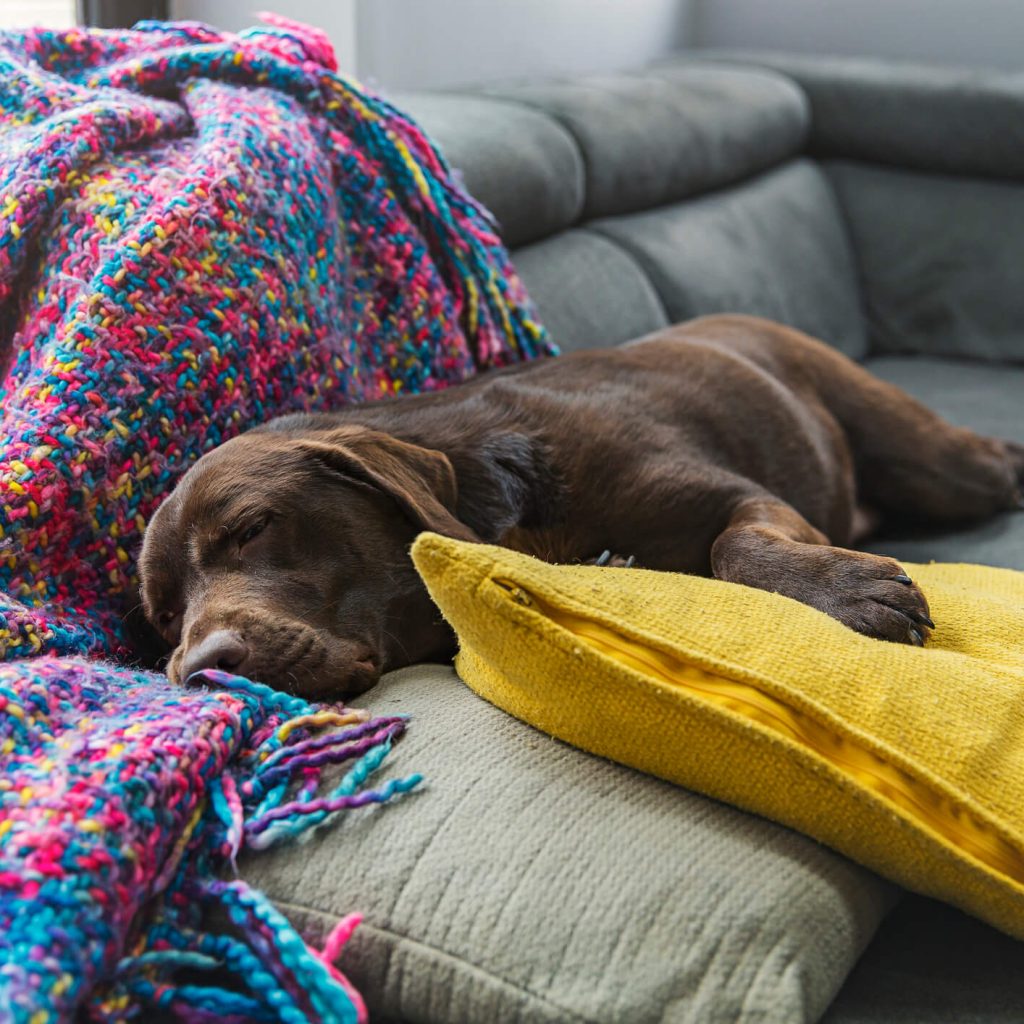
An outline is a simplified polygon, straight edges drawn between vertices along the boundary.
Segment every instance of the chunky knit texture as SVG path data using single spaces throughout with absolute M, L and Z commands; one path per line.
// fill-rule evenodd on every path
M 0 1015 L 37 1023 L 70 1017 L 85 1004 L 100 1019 L 128 1019 L 147 1002 L 245 1020 L 356 1020 L 359 1000 L 262 899 L 238 883 L 212 882 L 213 870 L 244 843 L 261 847 L 367 800 L 383 800 L 415 779 L 364 791 L 364 778 L 381 760 L 402 722 L 351 723 L 343 709 L 320 710 L 230 677 L 227 692 L 173 690 L 159 677 L 85 660 L 126 653 L 125 616 L 136 603 L 135 559 L 146 520 L 188 465 L 225 439 L 276 414 L 441 387 L 485 368 L 550 350 L 488 215 L 463 192 L 421 130 L 394 108 L 337 74 L 331 49 L 319 32 L 276 19 L 274 26 L 231 36 L 200 25 L 143 23 L 134 30 L 0 33 L 0 343 L 3 359 L 0 459 L 0 726 Z M 197 983 L 167 985 L 174 968 L 202 969 L 224 964 L 246 980 L 237 992 Z M 195 915 L 211 900 L 229 907 L 233 934 L 202 935 Z M 321 766 L 350 758 L 355 766 L 337 790 L 319 795 Z M 333 955 L 351 925 L 346 923 L 328 946 Z M 348 721 L 340 735 L 322 730 Z
M 215 881 L 214 869 L 232 863 L 243 844 L 258 850 L 305 830 L 348 808 L 385 800 L 418 784 L 417 775 L 374 789 L 363 786 L 405 724 L 400 718 L 371 719 L 344 709 L 320 709 L 236 677 L 210 673 L 222 691 L 175 688 L 165 679 L 80 659 L 45 657 L 0 666 L 0 1019 L 36 1023 L 73 1019 L 76 1008 L 88 1005 L 93 1019 L 115 1021 L 137 1016 L 147 1007 L 162 1006 L 190 1017 L 202 1011 L 239 1015 L 246 1020 L 361 1020 L 361 1002 L 327 958 L 311 950 L 263 897 L 240 882 Z M 176 983 L 174 970 L 226 969 L 245 979 L 237 991 L 204 982 Z M 236 934 L 209 935 L 201 930 L 203 915 L 215 905 L 227 906 Z M 323 767 L 347 762 L 350 770 L 329 793 L 319 794 Z
M 126 600 L 134 594 L 134 556 L 144 523 L 177 477 L 207 449 L 274 414 L 444 386 L 484 367 L 543 351 L 546 343 L 488 217 L 453 182 L 440 156 L 411 121 L 337 74 L 327 44 L 312 31 L 253 30 L 235 38 L 190 23 L 126 32 L 41 32 L 0 36 L 4 135 L 0 169 L 0 303 L 7 312 L 0 328 L 7 351 L 0 465 L 0 585 L 22 605 L 8 610 L 5 642 L 10 654 L 116 648 Z

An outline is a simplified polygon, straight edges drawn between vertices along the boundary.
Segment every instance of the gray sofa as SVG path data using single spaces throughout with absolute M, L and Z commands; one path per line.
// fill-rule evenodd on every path
M 725 52 L 692 56 L 633 74 L 398 98 L 441 144 L 472 192 L 494 211 L 542 315 L 563 349 L 612 345 L 675 321 L 714 311 L 742 311 L 777 318 L 819 336 L 960 423 L 1024 442 L 1024 78 L 855 61 Z M 304 844 L 248 859 L 242 870 L 315 938 L 354 907 L 367 915 L 342 965 L 367 995 L 374 1020 L 418 1022 L 694 1021 L 965 1022 L 1024 1020 L 1024 947 L 941 905 L 904 893 L 829 850 L 786 829 L 566 747 L 489 707 L 460 684 L 449 666 L 423 666 L 391 675 L 366 699 L 374 711 L 409 711 L 414 719 L 391 770 L 420 770 L 430 780 L 422 791 L 392 806 L 359 812 Z M 974 561 L 1024 569 L 1024 514 L 954 535 L 879 537 L 871 547 L 910 560 Z

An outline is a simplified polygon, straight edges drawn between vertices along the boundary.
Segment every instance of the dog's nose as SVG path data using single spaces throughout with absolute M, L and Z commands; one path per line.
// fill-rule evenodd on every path
M 221 629 L 210 633 L 197 645 L 184 655 L 181 666 L 181 679 L 186 682 L 192 674 L 207 669 L 217 669 L 229 672 L 237 672 L 249 654 L 249 650 L 242 636 L 236 631 Z

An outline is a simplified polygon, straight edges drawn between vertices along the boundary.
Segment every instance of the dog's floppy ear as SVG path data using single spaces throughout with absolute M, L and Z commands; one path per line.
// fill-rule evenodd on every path
M 456 517 L 457 490 L 455 474 L 449 459 L 441 452 L 405 442 L 385 433 L 364 428 L 341 428 L 306 437 L 298 444 L 303 453 L 334 473 L 368 484 L 390 496 L 410 520 L 420 528 L 461 540 L 479 541 L 479 537 Z

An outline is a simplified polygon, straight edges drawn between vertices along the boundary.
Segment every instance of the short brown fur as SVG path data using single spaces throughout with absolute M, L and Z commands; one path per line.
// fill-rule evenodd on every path
M 784 594 L 824 611 L 861 633 L 889 641 L 923 643 L 931 626 L 927 602 L 894 559 L 849 550 L 870 523 L 955 524 L 980 520 L 1021 505 L 1024 447 L 956 428 L 824 344 L 792 329 L 750 316 L 719 316 L 690 321 L 620 348 L 583 352 L 492 373 L 437 394 L 347 408 L 335 414 L 287 416 L 232 440 L 199 461 L 152 520 L 141 559 L 144 609 L 172 651 L 167 670 L 174 679 L 217 664 L 306 696 L 346 696 L 371 686 L 382 670 L 452 654 L 453 637 L 434 609 L 408 558 L 408 546 L 421 529 L 495 543 L 559 562 L 590 561 L 607 548 L 648 568 L 704 574 Z

